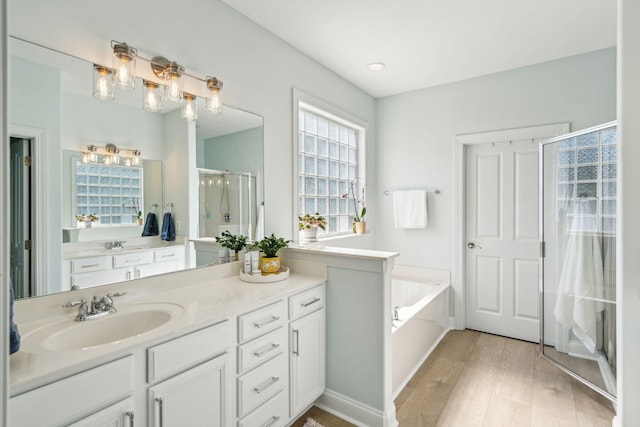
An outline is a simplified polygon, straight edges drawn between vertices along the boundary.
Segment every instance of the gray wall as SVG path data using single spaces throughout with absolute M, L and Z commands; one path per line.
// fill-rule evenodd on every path
M 570 122 L 572 131 L 615 120 L 616 53 L 614 47 L 586 54 L 381 99 L 377 103 L 377 131 L 378 135 L 376 173 L 379 192 L 376 196 L 377 203 L 368 215 L 376 218 L 376 249 L 400 252 L 398 264 L 425 266 L 446 269 L 453 269 L 454 199 L 455 135 L 563 122 Z M 394 228 L 391 196 L 381 196 L 382 190 L 409 189 L 415 188 L 440 189 L 441 195 L 428 195 L 429 226 L 423 230 L 398 230 Z

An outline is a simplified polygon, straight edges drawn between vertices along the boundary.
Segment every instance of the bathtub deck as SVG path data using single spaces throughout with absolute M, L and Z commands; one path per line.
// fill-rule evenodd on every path
M 436 348 L 396 399 L 397 418 L 401 427 L 420 427 L 443 426 L 451 427 L 486 426 L 528 426 L 535 427 L 548 425 L 610 427 L 614 412 L 609 401 L 537 356 L 537 345 L 469 330 L 461 331 L 450 331 Z M 312 408 L 312 415 L 326 427 L 344 427 L 352 425 L 331 416 L 316 408 Z

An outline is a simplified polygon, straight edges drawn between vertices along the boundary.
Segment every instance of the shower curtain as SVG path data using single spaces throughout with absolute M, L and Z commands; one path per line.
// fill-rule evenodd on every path
M 564 261 L 558 285 L 558 295 L 554 312 L 557 320 L 567 328 L 571 330 L 590 352 L 594 353 L 598 348 L 598 324 L 604 309 L 604 269 L 600 238 L 596 230 L 592 230 L 591 220 L 595 218 L 596 213 L 592 209 L 588 199 L 578 199 L 575 206 L 575 216 L 569 234 Z

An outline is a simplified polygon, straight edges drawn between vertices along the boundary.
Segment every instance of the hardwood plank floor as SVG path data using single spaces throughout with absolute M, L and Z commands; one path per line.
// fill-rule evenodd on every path
M 429 427 L 433 426 L 462 427 L 478 426 L 489 427 L 545 427 L 549 426 L 610 427 L 614 412 L 612 404 L 606 399 L 566 374 L 537 355 L 537 344 L 530 343 L 470 330 L 456 331 L 448 333 L 395 400 L 398 421 L 401 427 Z M 301 427 L 309 416 L 327 427 L 349 427 L 351 424 L 314 407 L 295 423 L 293 427 Z

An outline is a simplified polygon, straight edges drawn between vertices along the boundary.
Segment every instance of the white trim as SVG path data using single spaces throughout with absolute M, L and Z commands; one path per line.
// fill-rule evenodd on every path
M 466 324 L 465 313 L 466 308 L 465 297 L 465 242 L 465 219 L 466 205 L 465 198 L 466 190 L 465 186 L 466 180 L 465 166 L 466 158 L 466 147 L 472 145 L 513 141 L 518 140 L 548 138 L 569 133 L 570 126 L 568 122 L 555 124 L 528 127 L 461 135 L 455 135 L 454 184 L 456 195 L 454 202 L 455 222 L 453 239 L 454 243 L 453 248 L 454 252 L 453 257 L 454 264 L 452 281 L 453 293 L 453 301 L 455 324 L 455 329 L 464 329 Z
M 359 427 L 395 427 L 398 425 L 395 414 L 395 407 L 393 404 L 391 413 L 384 413 L 376 409 L 331 390 L 325 389 L 324 393 L 320 397 L 315 403 L 317 407 Z
M 293 146 L 292 155 L 292 160 L 293 172 L 292 181 L 293 185 L 292 222 L 294 241 L 298 242 L 299 234 L 297 219 L 298 215 L 298 178 L 299 166 L 298 162 L 299 152 L 298 138 L 299 130 L 298 122 L 299 118 L 299 110 L 301 107 L 317 114 L 358 130 L 358 162 L 357 167 L 358 181 L 367 183 L 366 165 L 367 137 L 369 133 L 368 122 L 338 107 L 295 88 L 292 88 L 292 142 Z M 343 233 L 333 233 L 322 238 L 333 238 L 349 234 Z
M 47 146 L 46 129 L 14 124 L 9 124 L 9 136 L 32 140 L 32 166 L 33 170 L 32 193 L 32 200 L 38 202 L 33 204 L 32 214 L 35 218 L 34 225 L 34 233 L 37 243 L 34 247 L 32 261 L 34 288 L 37 295 L 47 295 L 47 280 L 53 280 L 49 276 L 49 265 L 47 259 L 47 249 L 49 245 L 48 230 L 51 229 L 49 216 L 47 212 L 49 205 L 47 195 Z
M 8 0 L 0 0 L 0 142 L 0 191 L 0 281 L 3 285 L 0 288 L 0 353 L 3 357 L 0 357 L 0 425 L 4 426 L 8 424 L 9 380 L 9 353 L 9 289 L 6 285 L 10 270 L 9 247 L 10 243 L 9 234 L 9 187 L 9 159 L 8 116 L 8 61 L 7 6 Z

